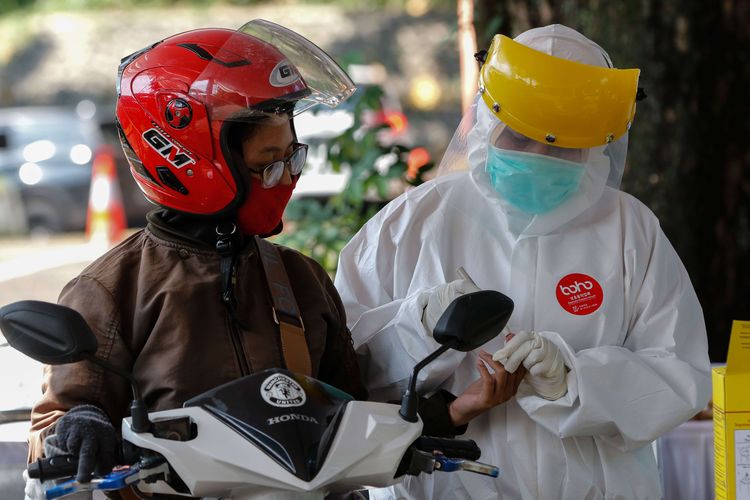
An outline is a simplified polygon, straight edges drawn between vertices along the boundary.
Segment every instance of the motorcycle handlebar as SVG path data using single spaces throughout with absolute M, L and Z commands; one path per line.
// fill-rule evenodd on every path
M 78 457 L 71 455 L 63 455 L 45 458 L 41 458 L 27 466 L 27 473 L 30 479 L 39 479 L 41 483 L 46 481 L 75 475 L 78 467 Z
M 415 441 L 415 445 L 418 450 L 424 451 L 430 453 L 437 451 L 448 457 L 472 460 L 478 460 L 481 455 L 481 451 L 475 441 L 449 438 L 443 438 L 427 436 L 421 436 Z

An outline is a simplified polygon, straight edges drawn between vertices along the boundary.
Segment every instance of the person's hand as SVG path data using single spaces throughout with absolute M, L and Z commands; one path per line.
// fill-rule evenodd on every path
M 80 405 L 73 408 L 57 421 L 55 425 L 55 433 L 46 438 L 44 444 L 46 456 L 73 455 L 78 457 L 78 468 L 76 478 L 78 482 L 90 482 L 92 473 L 103 475 L 109 473 L 117 462 L 118 437 L 114 427 L 105 413 L 95 405 Z
M 443 313 L 454 299 L 462 295 L 475 292 L 481 290 L 469 279 L 462 278 L 438 286 L 433 289 L 423 313 L 422 322 L 425 327 L 431 336 L 438 321 Z
M 555 400 L 565 395 L 567 391 L 566 369 L 563 357 L 558 347 L 551 341 L 533 332 L 521 331 L 510 339 L 503 348 L 495 352 L 493 359 L 503 365 L 507 371 L 513 372 L 522 364 L 528 371 L 527 380 L 538 395 L 549 400 Z
M 458 427 L 467 423 L 480 414 L 508 400 L 514 396 L 522 379 L 527 371 L 523 368 L 512 374 L 506 371 L 501 364 L 493 360 L 490 354 L 484 351 L 480 351 L 477 366 L 480 378 L 467 387 L 448 407 L 451 420 L 454 426 Z M 493 371 L 488 370 L 488 365 Z

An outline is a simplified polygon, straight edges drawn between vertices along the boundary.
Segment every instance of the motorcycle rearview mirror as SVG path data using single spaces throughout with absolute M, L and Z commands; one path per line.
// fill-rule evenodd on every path
M 53 365 L 71 363 L 82 360 L 95 354 L 98 345 L 95 337 L 80 314 L 69 308 L 55 304 L 38 301 L 19 301 L 0 308 L 0 327 L 9 345 L 24 354 L 40 362 Z
M 476 349 L 498 335 L 506 326 L 514 307 L 513 301 L 502 293 L 492 290 L 483 290 L 465 294 L 454 299 L 438 320 L 432 336 L 442 346 L 415 365 L 407 388 L 404 392 L 399 413 L 404 420 L 411 422 L 417 422 L 418 395 L 416 391 L 417 376 L 420 370 L 449 349 L 453 349 L 466 352 Z
M 86 360 L 94 363 L 125 378 L 130 382 L 133 393 L 133 402 L 130 406 L 134 432 L 145 432 L 151 428 L 151 423 L 148 418 L 148 413 L 132 374 L 95 356 L 98 345 L 97 339 L 84 319 L 77 311 L 62 305 L 40 301 L 27 300 L 12 303 L 0 308 L 0 329 L 11 347 L 40 362 L 53 365 L 66 364 Z
M 452 302 L 440 317 L 433 332 L 433 338 L 443 346 L 456 350 L 464 352 L 472 351 L 497 336 L 507 323 L 510 317 L 514 307 L 513 301 L 502 293 L 491 290 L 485 290 L 460 296 Z

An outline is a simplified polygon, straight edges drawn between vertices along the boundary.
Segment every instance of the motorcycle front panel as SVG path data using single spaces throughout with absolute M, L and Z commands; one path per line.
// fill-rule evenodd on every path
M 281 498 L 290 492 L 315 495 L 326 491 L 347 491 L 365 486 L 381 487 L 396 482 L 395 472 L 407 448 L 421 434 L 422 422 L 406 422 L 398 415 L 399 405 L 360 401 L 346 401 L 346 395 L 327 385 L 324 389 L 333 392 L 332 400 L 342 399 L 339 412 L 329 408 L 323 415 L 333 415 L 332 424 L 321 434 L 315 423 L 289 417 L 269 426 L 283 431 L 272 435 L 260 426 L 257 419 L 251 419 L 249 424 L 235 413 L 233 406 L 219 403 L 227 400 L 223 386 L 214 390 L 219 397 L 209 396 L 213 391 L 194 398 L 190 403 L 199 405 L 150 413 L 151 421 L 160 422 L 188 419 L 197 431 L 188 440 L 175 440 L 155 435 L 151 432 L 133 432 L 130 418 L 123 419 L 122 434 L 124 440 L 142 449 L 151 450 L 166 458 L 175 476 L 168 483 L 186 485 L 190 496 L 253 499 Z M 280 373 L 290 376 L 285 370 L 274 370 L 256 378 L 269 385 L 266 396 L 280 401 L 291 400 L 291 404 L 280 407 L 277 414 L 263 418 L 274 418 L 301 407 L 297 394 L 288 388 L 283 390 L 275 384 L 285 382 L 268 378 Z M 302 457 L 315 456 L 317 472 L 309 482 L 290 472 L 284 461 L 298 467 L 290 451 L 295 446 Z M 256 389 L 229 389 L 229 400 L 241 402 L 249 408 L 262 406 L 253 392 L 261 385 L 248 384 Z M 142 492 L 178 494 L 166 481 L 160 480 L 152 483 L 141 482 L 138 487 Z M 288 431 L 281 423 L 298 423 L 298 428 L 311 430 L 304 438 L 308 445 L 285 443 L 299 439 L 300 431 Z M 318 398 L 304 384 L 297 382 L 305 391 L 305 400 Z M 242 428 L 251 435 L 247 437 L 236 428 Z M 315 417 L 319 424 L 329 417 Z M 313 443 L 317 443 L 317 452 L 312 455 Z M 300 427 L 303 421 L 309 427 Z
M 350 395 L 318 380 L 281 369 L 269 369 L 233 381 L 208 391 L 185 402 L 185 407 L 202 407 L 241 436 L 254 444 L 290 472 L 304 481 L 311 481 L 319 471 L 328 451 L 344 406 L 353 399 Z

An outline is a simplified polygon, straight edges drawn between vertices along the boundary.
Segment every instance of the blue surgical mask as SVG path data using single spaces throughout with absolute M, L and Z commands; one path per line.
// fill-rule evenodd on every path
M 512 205 L 529 214 L 541 214 L 547 212 L 560 205 L 578 190 L 585 169 L 581 163 L 574 162 L 539 154 L 500 149 L 490 145 L 486 166 L 493 188 Z

